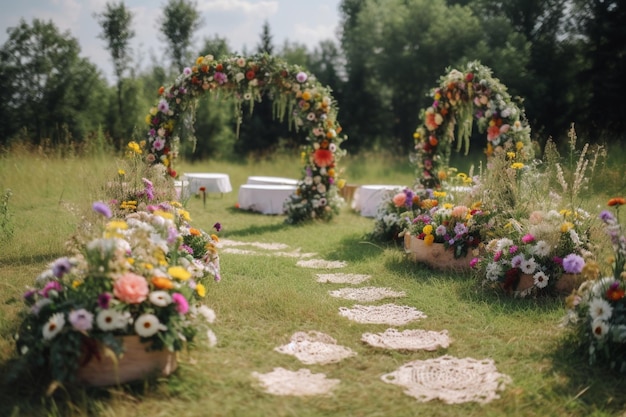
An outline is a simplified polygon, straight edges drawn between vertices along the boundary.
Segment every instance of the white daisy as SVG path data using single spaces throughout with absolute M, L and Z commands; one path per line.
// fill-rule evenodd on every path
M 510 239 L 508 238 L 502 238 L 498 240 L 497 239 L 496 246 L 497 250 L 499 250 L 503 251 L 507 249 L 515 243 Z
M 550 254 L 550 250 L 551 250 L 550 246 L 546 241 L 540 240 L 535 245 L 533 249 L 533 253 L 538 256 L 542 257 L 546 257 Z
M 63 313 L 59 312 L 54 314 L 49 318 L 47 323 L 43 327 L 42 333 L 45 340 L 50 340 L 54 338 L 63 328 L 65 324 L 65 319 Z
M 207 321 L 208 323 L 212 323 L 215 321 L 216 315 L 213 309 L 212 309 L 205 305 L 200 305 L 198 308 L 198 313 L 204 317 Z
M 135 332 L 142 337 L 151 337 L 159 331 L 168 329 L 164 325 L 160 323 L 158 318 L 152 314 L 143 314 L 137 318 L 134 325 Z
M 151 303 L 159 307 L 164 307 L 170 304 L 172 301 L 171 295 L 165 291 L 154 291 L 149 294 L 149 299 Z
M 502 270 L 501 265 L 495 262 L 494 262 L 487 264 L 486 271 L 486 276 L 488 280 L 493 281 L 497 281 L 499 277 L 502 273 Z
M 599 319 L 595 319 L 592 323 L 592 331 L 594 335 L 597 339 L 603 339 L 607 334 L 609 330 L 609 327 L 607 323 L 603 320 Z
M 612 306 L 605 299 L 601 298 L 593 298 L 589 304 L 589 314 L 593 321 L 600 320 L 607 321 L 611 318 L 612 314 Z
M 534 279 L 534 285 L 539 288 L 544 288 L 548 285 L 549 277 L 542 271 L 535 273 L 533 277 Z
M 99 328 L 104 331 L 111 331 L 119 328 L 119 317 L 120 315 L 116 310 L 106 309 L 99 312 L 96 317 L 96 323 Z
M 533 257 L 525 260 L 521 262 L 520 267 L 523 273 L 528 274 L 534 274 L 537 268 L 537 265 Z
M 217 342 L 217 338 L 213 331 L 209 329 L 207 332 L 208 343 L 209 347 L 213 347 L 216 346 Z

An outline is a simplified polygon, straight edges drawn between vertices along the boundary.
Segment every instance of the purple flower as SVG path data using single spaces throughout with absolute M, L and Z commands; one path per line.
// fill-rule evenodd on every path
M 186 66 L 183 70 L 183 74 L 186 76 L 190 75 L 192 71 L 191 68 L 187 67 Z
M 563 267 L 566 273 L 578 274 L 578 273 L 582 272 L 583 266 L 584 268 L 585 263 L 584 259 L 580 256 L 576 254 L 568 254 L 563 260 Z
M 512 245 L 509 249 L 509 253 L 512 254 L 516 253 L 518 250 L 519 249 L 517 245 Z
M 296 76 L 296 80 L 300 83 L 304 83 L 308 78 L 308 75 L 304 72 L 299 72 Z
M 98 306 L 103 309 L 108 309 L 109 307 L 110 301 L 112 297 L 111 294 L 107 293 L 103 293 L 98 296 Z
M 218 232 L 220 232 L 222 228 L 222 225 L 218 222 L 216 222 L 213 226 L 214 229 Z
M 107 218 L 111 218 L 112 214 L 110 207 L 105 203 L 100 201 L 98 201 L 93 203 L 92 208 L 94 211 L 102 215 Z
M 173 295 L 172 293 L 172 300 L 177 306 L 177 311 L 181 314 L 186 314 L 189 309 L 188 301 L 187 300 L 182 294 L 178 293 L 174 293 Z
M 169 111 L 169 106 L 168 102 L 164 99 L 161 99 L 158 104 L 157 107 L 158 111 L 159 111 L 162 113 L 167 114 Z
M 83 308 L 78 310 L 74 310 L 69 313 L 69 320 L 73 328 L 79 331 L 87 331 L 91 329 L 93 324 L 93 314 Z
M 455 233 L 458 235 L 462 235 L 467 233 L 468 231 L 468 229 L 466 225 L 462 223 L 457 223 L 454 228 Z
M 438 236 L 442 236 L 446 234 L 446 227 L 443 225 L 439 225 L 435 230 L 435 234 Z
M 615 222 L 615 218 L 613 214 L 609 211 L 608 210 L 604 210 L 600 213 L 599 217 L 604 223 L 608 224 L 612 224 Z
M 175 243 L 179 235 L 178 230 L 176 227 L 169 227 L 168 230 L 167 244 L 171 244 Z
M 65 257 L 57 259 L 53 264 L 52 267 L 52 272 L 55 277 L 60 278 L 61 278 L 67 273 L 71 270 L 72 266 L 68 258 L 66 257 Z
M 193 249 L 189 246 L 185 244 L 182 244 L 180 247 L 180 249 L 185 251 L 189 253 L 191 255 L 195 254 L 194 253 Z

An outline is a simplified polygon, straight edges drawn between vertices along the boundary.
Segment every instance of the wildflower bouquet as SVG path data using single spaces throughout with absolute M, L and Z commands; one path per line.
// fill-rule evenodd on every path
M 539 211 L 531 213 L 530 219 L 523 223 L 511 220 L 507 226 L 510 231 L 508 235 L 490 240 L 485 247 L 485 252 L 482 257 L 473 259 L 471 264 L 482 278 L 484 284 L 502 288 L 506 292 L 514 292 L 518 295 L 523 296 L 539 292 L 548 292 L 563 287 L 558 285 L 559 279 L 565 274 L 581 274 L 587 261 L 593 258 L 590 248 L 590 241 L 586 232 L 589 215 L 581 210 L 574 213 L 567 210 L 557 211 L 551 210 L 546 213 Z M 521 282 L 524 275 L 533 280 L 528 284 Z
M 612 274 L 607 275 L 600 279 L 587 281 L 567 299 L 568 313 L 567 319 L 569 323 L 575 330 L 580 345 L 587 347 L 589 363 L 593 365 L 599 364 L 621 372 L 626 372 L 626 272 L 625 268 L 626 258 L 626 238 L 619 219 L 619 208 L 626 203 L 625 198 L 612 198 L 608 204 L 615 209 L 615 214 L 606 210 L 601 212 L 600 218 L 604 224 L 613 251 L 612 268 Z
M 374 230 L 368 236 L 369 240 L 380 241 L 393 241 L 402 236 L 404 231 L 415 216 L 416 211 L 419 211 L 419 204 L 421 200 L 420 194 L 409 188 L 406 188 L 396 193 L 390 192 L 380 205 L 375 218 Z M 427 189 L 423 194 L 428 195 L 429 191 Z
M 423 240 L 426 245 L 437 243 L 443 244 L 445 248 L 453 251 L 455 259 L 466 256 L 470 250 L 477 248 L 482 240 L 481 231 L 489 219 L 489 213 L 480 209 L 480 203 L 476 203 L 469 207 L 462 205 L 454 205 L 450 203 L 439 204 L 437 199 L 427 199 L 420 202 L 421 211 L 411 222 L 408 228 L 408 232 L 419 239 Z M 433 195 L 438 196 L 446 193 L 435 191 Z
M 188 213 L 176 202 L 147 206 L 145 211 L 132 212 L 121 218 L 113 218 L 111 208 L 105 203 L 98 202 L 93 205 L 97 222 L 103 225 L 101 234 L 82 242 L 74 242 L 74 254 L 57 259 L 36 280 L 34 286 L 23 295 L 26 306 L 21 315 L 22 321 L 16 336 L 16 346 L 23 362 L 50 374 L 52 379 L 61 383 L 74 381 L 79 367 L 107 351 L 119 356 L 125 350 L 120 336 L 136 335 L 153 350 L 177 351 L 193 341 L 203 327 L 211 341 L 215 337 L 206 324 L 214 319 L 214 312 L 203 303 L 209 281 L 220 279 L 219 259 L 216 248 L 217 237 L 190 227 Z

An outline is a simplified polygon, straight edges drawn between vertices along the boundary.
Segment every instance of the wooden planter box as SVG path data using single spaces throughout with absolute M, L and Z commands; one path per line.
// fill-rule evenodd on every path
M 405 252 L 410 260 L 425 264 L 434 269 L 454 271 L 468 271 L 471 269 L 470 264 L 471 259 L 469 255 L 459 258 L 455 258 L 453 251 L 446 249 L 442 243 L 435 243 L 428 245 L 421 239 L 406 233 L 404 236 L 404 246 Z
M 91 386 L 106 386 L 117 385 L 129 382 L 142 380 L 154 376 L 168 376 L 177 368 L 176 354 L 167 350 L 155 351 L 146 351 L 148 344 L 141 343 L 139 336 L 123 336 L 123 343 L 124 353 L 116 361 L 102 351 L 99 358 L 93 357 L 85 365 L 80 367 L 77 374 L 78 381 Z

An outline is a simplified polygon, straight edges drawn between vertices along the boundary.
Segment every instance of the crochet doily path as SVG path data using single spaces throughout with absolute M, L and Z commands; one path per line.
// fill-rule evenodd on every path
M 334 274 L 317 274 L 317 282 L 326 283 L 356 284 L 359 284 L 367 280 L 372 277 L 370 275 L 360 274 L 338 273 Z
M 374 306 L 355 305 L 351 308 L 343 307 L 339 307 L 339 313 L 343 316 L 360 323 L 369 324 L 385 324 L 398 326 L 407 324 L 412 321 L 422 319 L 427 317 L 424 313 L 410 306 L 401 306 L 393 304 L 386 304 L 382 305 Z
M 290 248 L 288 245 L 281 243 L 273 243 L 253 242 L 249 242 L 237 241 L 226 239 L 220 238 L 218 245 L 220 247 L 229 247 L 246 246 L 250 246 L 265 250 L 282 250 Z
M 359 288 L 345 288 L 329 291 L 329 294 L 334 297 L 363 302 L 376 301 L 387 298 L 396 298 L 405 297 L 406 293 L 403 291 L 394 291 L 390 288 L 374 287 L 361 287 Z
M 341 381 L 337 379 L 328 379 L 324 373 L 312 374 L 309 369 L 301 369 L 297 371 L 291 371 L 278 367 L 271 372 L 264 374 L 253 372 L 252 375 L 258 379 L 262 387 L 266 392 L 274 395 L 293 396 L 303 396 L 328 395 L 333 388 Z
M 342 268 L 347 266 L 347 262 L 343 261 L 329 261 L 321 259 L 313 259 L 309 260 L 301 260 L 297 262 L 297 266 L 318 269 L 333 269 Z
M 438 399 L 446 403 L 451 404 L 470 402 L 487 403 L 500 397 L 498 393 L 512 380 L 506 375 L 499 373 L 491 359 L 478 360 L 470 358 L 459 359 L 451 356 L 444 356 L 437 358 L 423 361 L 419 360 L 407 363 L 391 373 L 383 375 L 381 379 L 385 382 L 405 387 L 405 393 L 423 402 Z
M 438 332 L 417 329 L 400 331 L 391 328 L 382 333 L 364 333 L 361 338 L 362 341 L 374 347 L 396 350 L 420 350 L 433 351 L 442 348 L 448 348 L 450 341 L 447 330 L 443 330 Z
M 289 354 L 294 356 L 305 364 L 325 364 L 338 362 L 345 358 L 356 355 L 351 349 L 338 345 L 335 339 L 323 333 L 315 331 L 307 332 L 296 332 L 291 338 L 288 344 L 273 349 L 280 353 Z

